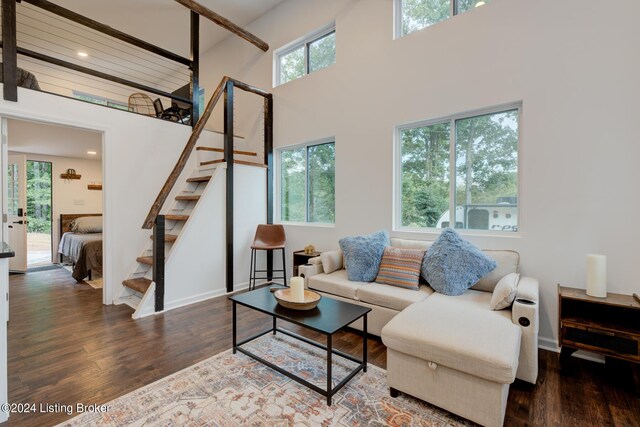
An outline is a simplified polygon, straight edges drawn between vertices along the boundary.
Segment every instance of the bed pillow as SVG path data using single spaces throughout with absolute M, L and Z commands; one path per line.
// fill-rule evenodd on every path
M 344 263 L 349 281 L 369 282 L 373 282 L 376 278 L 381 260 L 385 247 L 390 245 L 389 236 L 387 230 L 380 230 L 380 231 L 364 236 L 346 237 L 340 240 L 339 244 L 344 256 Z
M 343 268 L 343 256 L 342 252 L 338 250 L 339 251 L 335 251 L 323 252 L 320 256 L 322 265 L 324 273 L 329 274 L 333 272 Z
M 454 296 L 461 295 L 481 278 L 496 268 L 496 262 L 485 254 L 481 250 L 462 238 L 453 228 L 446 228 L 431 246 L 425 255 L 422 270 L 423 277 L 435 291 L 447 295 Z
M 510 273 L 501 278 L 494 289 L 492 296 L 490 305 L 492 310 L 500 310 L 511 307 L 515 299 L 520 275 L 517 273 Z
M 375 281 L 379 283 L 391 285 L 418 291 L 419 289 L 419 281 L 422 263 L 425 251 L 417 249 L 403 249 L 392 247 L 386 247 L 383 254 L 378 273 Z
M 81 217 L 77 218 L 72 222 L 71 226 L 71 230 L 76 233 L 82 234 L 99 233 L 103 232 L 102 220 L 103 220 L 102 216 L 88 216 L 86 217 Z

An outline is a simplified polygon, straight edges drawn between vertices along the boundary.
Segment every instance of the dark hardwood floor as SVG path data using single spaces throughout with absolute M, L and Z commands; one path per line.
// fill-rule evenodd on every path
M 230 348 L 231 344 L 231 306 L 225 296 L 179 309 L 160 315 L 133 321 L 130 316 L 132 311 L 128 306 L 102 306 L 101 291 L 84 284 L 75 284 L 67 270 L 54 270 L 10 277 L 9 367 L 9 399 L 11 403 L 90 404 L 104 403 Z M 571 371 L 559 373 L 557 354 L 541 350 L 539 384 L 533 386 L 517 381 L 511 387 L 505 425 L 510 426 L 636 426 L 640 425 L 639 367 L 621 363 L 605 365 L 574 359 Z M 38 413 L 34 414 L 11 414 L 7 426 L 39 426 L 52 425 L 70 418 L 66 413 Z M 239 312 L 240 338 L 254 333 L 269 324 L 264 316 L 240 307 Z M 350 332 L 341 332 L 334 340 L 334 347 L 353 354 L 360 354 L 360 337 Z M 386 349 L 379 340 L 369 340 L 370 362 L 384 368 L 386 364 Z

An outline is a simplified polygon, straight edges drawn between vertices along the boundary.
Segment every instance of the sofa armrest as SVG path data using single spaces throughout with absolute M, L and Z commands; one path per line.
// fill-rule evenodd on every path
M 521 277 L 518 284 L 516 296 L 512 309 L 512 321 L 523 328 L 523 332 L 528 331 L 537 333 L 539 328 L 539 285 L 536 279 L 529 277 Z
M 529 277 L 521 277 L 518 286 L 515 300 L 512 307 L 512 319 L 513 323 L 519 326 L 522 334 L 518 369 L 516 377 L 520 379 L 531 383 L 536 384 L 538 372 L 538 341 L 539 319 L 539 285 L 537 280 Z
M 308 288 L 308 284 L 309 278 L 315 275 L 320 274 L 324 272 L 321 261 L 320 262 L 320 257 L 317 257 L 309 259 L 309 265 L 302 265 L 298 266 L 298 275 L 304 278 L 305 288 Z

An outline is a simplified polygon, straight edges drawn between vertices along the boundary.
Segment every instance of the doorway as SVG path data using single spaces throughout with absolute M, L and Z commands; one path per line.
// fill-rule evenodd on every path
M 26 170 L 27 236 L 27 268 L 30 269 L 52 265 L 52 161 L 26 160 Z

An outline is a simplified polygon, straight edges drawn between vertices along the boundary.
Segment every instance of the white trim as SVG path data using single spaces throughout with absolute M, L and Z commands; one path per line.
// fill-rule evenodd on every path
M 273 56 L 273 86 L 274 88 L 284 83 L 280 81 L 280 59 L 284 56 L 304 46 L 304 58 L 305 68 L 303 76 L 307 75 L 311 72 L 308 68 L 308 45 L 332 33 L 336 33 L 336 28 L 335 21 L 332 22 L 287 44 L 274 51 Z
M 110 236 L 112 235 L 112 215 L 110 215 L 112 207 L 111 192 L 108 191 L 109 183 L 108 171 L 110 171 L 111 157 L 108 148 L 107 139 L 111 131 L 109 127 L 92 122 L 90 123 L 77 121 L 67 118 L 71 116 L 55 116 L 50 114 L 36 113 L 31 112 L 27 113 L 18 109 L 14 109 L 12 105 L 3 105 L 0 109 L 0 117 L 20 120 L 52 125 L 65 126 L 73 128 L 95 132 L 100 132 L 102 135 L 102 166 L 103 194 L 103 277 L 104 281 L 103 292 L 103 304 L 109 305 L 114 303 L 115 295 L 115 287 L 112 283 L 113 279 L 113 269 L 111 259 L 113 240 Z
M 522 237 L 522 218 L 521 214 L 522 188 L 521 170 L 522 144 L 522 120 L 523 100 L 479 109 L 470 110 L 442 117 L 405 123 L 395 127 L 394 136 L 393 177 L 394 181 L 393 190 L 393 232 L 440 234 L 441 229 L 430 227 L 418 228 L 403 226 L 402 223 L 402 131 L 415 128 L 450 123 L 449 156 L 449 201 L 450 225 L 463 235 L 498 237 Z M 517 232 L 497 230 L 483 230 L 461 229 L 456 228 L 455 207 L 456 173 L 455 165 L 456 161 L 456 121 L 486 115 L 501 113 L 510 110 L 518 110 L 518 119 L 517 175 L 518 181 L 518 228 Z M 450 219 L 453 212 L 453 221 Z
M 282 196 L 281 194 L 282 152 L 305 148 L 312 146 L 334 143 L 334 199 L 337 186 L 335 183 L 335 164 L 337 156 L 335 153 L 337 152 L 336 137 L 325 137 L 319 139 L 304 143 L 293 144 L 286 146 L 279 147 L 275 149 L 276 153 L 274 161 L 275 168 L 274 181 L 275 189 L 274 193 L 275 215 L 274 222 L 280 224 L 288 226 L 305 226 L 325 228 L 335 228 L 335 211 L 334 214 L 334 223 L 325 223 L 286 221 L 282 221 L 281 200 Z M 305 179 L 305 219 L 309 217 L 307 212 L 308 204 L 308 151 L 305 149 L 305 174 L 307 175 Z

